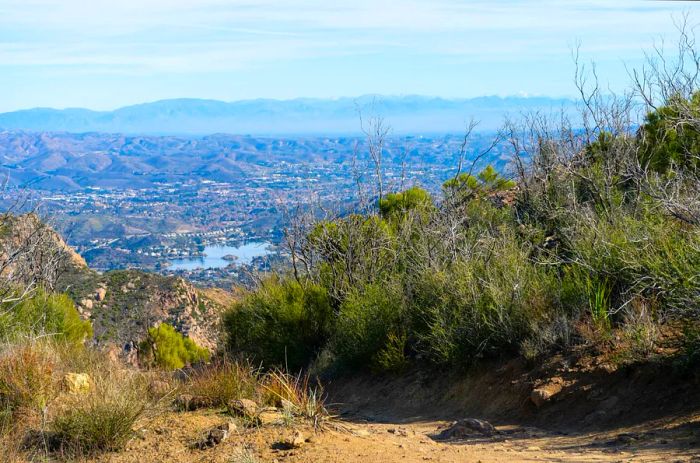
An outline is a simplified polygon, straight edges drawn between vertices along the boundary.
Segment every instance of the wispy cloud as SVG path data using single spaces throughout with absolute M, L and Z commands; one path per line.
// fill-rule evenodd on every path
M 389 80 L 406 81 L 401 74 L 421 63 L 439 68 L 434 72 L 445 72 L 448 63 L 454 63 L 454 86 L 466 68 L 493 64 L 521 66 L 524 61 L 568 61 L 568 47 L 577 39 L 591 58 L 610 61 L 638 55 L 656 36 L 673 33 L 672 14 L 677 16 L 694 5 L 678 2 L 577 0 L 565 1 L 544 0 L 539 2 L 519 0 L 494 1 L 434 0 L 282 0 L 0 0 L 0 67 L 31 78 L 55 69 L 73 73 L 76 83 L 93 72 L 148 76 L 166 73 L 190 74 L 200 81 L 205 73 L 246 72 L 246 80 L 257 73 L 278 72 L 282 63 L 305 68 L 309 74 L 345 81 L 348 75 L 333 75 L 333 69 L 341 64 L 345 73 L 355 65 L 359 82 L 369 64 L 384 63 L 375 79 L 386 84 Z M 444 85 L 444 76 L 434 75 L 436 94 Z M 86 89 L 98 87 L 100 82 L 91 81 Z M 428 71 L 420 70 L 421 77 L 430 79 Z

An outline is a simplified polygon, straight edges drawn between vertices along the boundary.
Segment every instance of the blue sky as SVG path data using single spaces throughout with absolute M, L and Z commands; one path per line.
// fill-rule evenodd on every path
M 687 12 L 693 21 L 700 21 L 695 2 L 667 1 L 562 1 L 368 0 L 339 1 L 319 0 L 0 0 L 0 112 L 38 106 L 110 109 L 124 105 L 167 98 L 188 97 L 234 100 L 254 98 L 335 97 L 368 94 L 417 94 L 448 97 L 524 94 L 573 97 L 571 47 L 580 41 L 582 58 L 596 61 L 602 78 L 613 88 L 621 88 L 628 80 L 624 66 L 639 65 L 644 52 L 664 37 L 671 42 L 675 36 L 673 19 Z

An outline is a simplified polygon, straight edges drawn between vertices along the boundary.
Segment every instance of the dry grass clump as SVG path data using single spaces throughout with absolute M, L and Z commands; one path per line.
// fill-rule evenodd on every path
M 188 376 L 181 388 L 182 392 L 191 395 L 197 402 L 200 407 L 226 407 L 231 401 L 239 399 L 254 399 L 257 394 L 259 379 L 259 373 L 251 364 L 244 362 L 236 362 L 226 359 L 219 359 L 209 364 L 201 365 L 192 371 Z
M 312 421 L 316 427 L 329 418 L 323 402 L 323 391 L 320 386 L 312 387 L 309 375 L 293 375 L 280 370 L 273 370 L 263 373 L 246 361 L 237 361 L 226 359 L 220 359 L 214 362 L 194 368 L 178 389 L 179 394 L 178 404 L 181 409 L 190 410 L 198 408 L 229 408 L 236 400 L 245 399 L 255 401 L 262 411 L 265 407 L 274 407 L 283 412 L 288 420 L 298 418 Z M 257 417 L 250 416 L 255 421 Z
M 261 382 L 263 402 L 282 408 L 293 416 L 298 417 L 312 421 L 315 427 L 321 426 L 330 417 L 325 407 L 323 397 L 323 390 L 320 384 L 314 387 L 310 386 L 310 377 L 301 373 L 294 375 L 278 370 L 273 370 L 266 374 Z
M 142 421 L 158 410 L 158 403 L 149 392 L 149 378 L 141 372 L 126 369 L 119 363 L 110 361 L 102 352 L 45 338 L 20 340 L 0 346 L 0 461 L 21 461 L 27 457 L 45 459 L 56 457 L 77 458 L 102 452 L 121 449 L 133 435 L 133 429 Z M 70 391 L 64 382 L 66 373 L 86 375 L 89 384 L 81 391 Z
M 239 449 L 234 453 L 229 461 L 232 463 L 256 463 L 260 461 L 256 456 L 252 449 L 245 447 Z
M 122 449 L 133 436 L 133 429 L 153 411 L 153 404 L 149 401 L 148 382 L 137 372 L 111 369 L 97 372 L 93 378 L 93 386 L 87 394 L 68 395 L 53 412 L 48 424 L 49 436 L 59 452 L 70 456 L 95 454 L 95 453 Z
M 57 357 L 45 343 L 29 342 L 21 344 L 8 345 L 0 349 L 0 432 L 4 434 L 23 425 L 37 425 L 41 420 L 49 403 L 57 392 L 55 373 L 57 368 Z

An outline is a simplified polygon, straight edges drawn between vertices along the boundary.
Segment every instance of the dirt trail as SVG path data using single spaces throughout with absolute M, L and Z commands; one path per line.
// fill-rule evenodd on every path
M 438 462 L 700 462 L 700 387 L 695 379 L 679 379 L 668 366 L 652 364 L 615 368 L 603 360 L 587 358 L 574 359 L 555 356 L 535 369 L 520 361 L 489 365 L 471 374 L 453 377 L 438 377 L 421 372 L 383 380 L 372 376 L 355 376 L 328 382 L 326 390 L 334 418 L 322 433 L 308 427 L 267 426 L 260 428 L 246 428 L 240 423 L 227 440 L 207 450 L 192 449 L 191 445 L 210 429 L 231 419 L 223 413 L 211 410 L 182 413 L 170 412 L 160 416 L 141 431 L 141 437 L 132 441 L 126 451 L 103 456 L 99 461 L 120 463 L 169 462 L 276 463 L 359 462 L 365 463 Z M 488 420 L 497 430 L 489 437 L 473 432 L 465 436 L 440 439 L 441 434 L 453 421 L 466 418 Z M 556 395 L 538 408 L 531 399 L 533 388 L 543 384 L 558 384 Z M 283 443 L 299 431 L 308 441 L 295 448 L 286 448 Z
M 206 430 L 229 420 L 225 415 L 211 411 L 174 413 L 160 417 L 121 453 L 105 455 L 98 461 L 111 462 L 211 462 L 248 463 L 253 461 L 298 463 L 333 462 L 391 463 L 396 462 L 526 462 L 531 461 L 572 462 L 700 462 L 698 439 L 700 435 L 700 415 L 681 417 L 663 422 L 655 422 L 598 433 L 558 434 L 531 427 L 511 426 L 497 426 L 497 434 L 490 438 L 482 437 L 441 441 L 434 438 L 449 422 L 436 420 L 403 422 L 362 423 L 360 417 L 340 418 L 327 430 L 316 433 L 311 427 L 289 428 L 282 426 L 247 429 L 240 427 L 225 441 L 212 449 L 196 450 L 190 447 Z M 309 441 L 294 449 L 287 449 L 280 443 L 299 430 Z M 245 455 L 254 455 L 257 460 L 245 459 Z

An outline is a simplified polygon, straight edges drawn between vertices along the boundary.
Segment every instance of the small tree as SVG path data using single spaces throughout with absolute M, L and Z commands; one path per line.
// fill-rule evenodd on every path
M 149 328 L 147 338 L 141 345 L 141 357 L 148 363 L 168 369 L 178 369 L 190 364 L 209 360 L 210 355 L 208 350 L 197 345 L 194 341 L 178 332 L 171 325 L 162 323 L 155 327 Z

